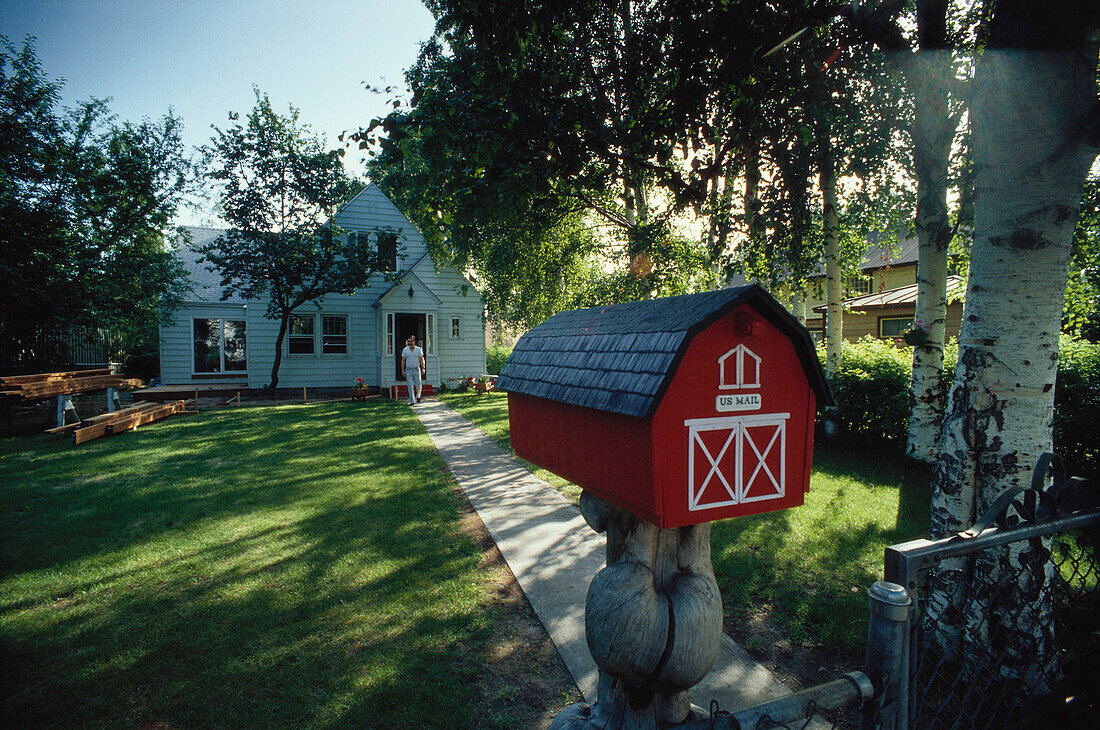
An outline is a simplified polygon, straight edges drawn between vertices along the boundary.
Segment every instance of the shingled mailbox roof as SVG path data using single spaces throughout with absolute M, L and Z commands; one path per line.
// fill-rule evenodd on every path
M 737 288 L 558 313 L 522 336 L 511 353 L 496 383 L 496 389 L 645 419 L 653 415 L 693 337 L 715 321 L 746 303 L 790 339 L 820 404 L 831 405 L 833 401 L 818 362 L 810 335 L 789 313 L 756 284 Z

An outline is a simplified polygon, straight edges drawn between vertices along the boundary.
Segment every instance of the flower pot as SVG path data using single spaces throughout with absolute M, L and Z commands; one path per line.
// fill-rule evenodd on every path
M 923 345 L 929 339 L 929 333 L 922 329 L 914 329 L 904 333 L 903 338 L 908 345 L 915 346 Z

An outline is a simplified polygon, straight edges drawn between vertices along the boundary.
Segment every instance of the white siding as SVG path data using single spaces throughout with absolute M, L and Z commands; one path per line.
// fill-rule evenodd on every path
M 279 387 L 293 388 L 308 387 L 351 387 L 356 377 L 361 377 L 370 384 L 377 384 L 372 376 L 377 369 L 377 353 L 374 309 L 370 306 L 371 298 L 359 292 L 353 295 L 330 295 L 323 300 L 320 307 L 312 303 L 304 304 L 295 311 L 296 315 L 314 317 L 314 354 L 288 354 L 288 341 L 284 337 L 283 352 L 279 373 Z M 250 388 L 261 388 L 269 383 L 275 354 L 274 347 L 281 322 L 265 318 L 261 307 L 249 307 L 250 317 L 248 327 L 251 333 L 249 358 Z M 348 354 L 323 354 L 321 346 L 322 315 L 340 315 L 348 317 Z
M 374 184 L 367 187 L 332 217 L 333 224 L 347 231 L 373 231 L 376 227 L 396 230 L 399 234 L 398 270 L 407 270 L 427 252 L 424 238 L 408 220 Z M 386 284 L 377 294 L 383 293 L 389 288 Z
M 432 314 L 435 324 L 435 355 L 429 358 L 428 381 L 436 385 L 446 378 L 478 374 L 485 372 L 485 334 L 484 307 L 480 295 L 452 266 L 436 271 L 422 236 L 375 185 L 370 185 L 333 217 L 333 223 L 345 230 L 371 232 L 380 227 L 400 232 L 398 270 L 410 272 L 430 291 L 411 298 L 404 294 L 409 283 L 395 285 L 377 273 L 365 287 L 351 295 L 328 296 L 318 306 L 308 302 L 295 313 L 316 317 L 314 355 L 288 355 L 285 342 L 279 376 L 279 387 L 350 387 L 357 376 L 373 385 L 386 386 L 395 383 L 393 361 L 384 354 L 386 313 L 404 312 Z M 191 361 L 191 317 L 239 316 L 247 310 L 248 386 L 260 389 L 269 382 L 279 322 L 265 318 L 266 302 L 254 301 L 245 306 L 220 303 L 190 303 L 181 308 L 171 324 L 161 327 L 161 374 L 164 384 L 211 382 L 209 378 L 194 379 Z M 328 313 L 348 316 L 348 355 L 321 354 L 321 316 Z M 459 339 L 451 339 L 450 317 L 460 317 L 462 330 Z M 226 379 L 241 383 L 244 377 Z
M 193 377 L 193 362 L 192 319 L 197 318 L 242 319 L 248 322 L 248 315 L 244 305 L 213 302 L 185 303 L 175 311 L 170 322 L 160 326 L 161 381 L 166 384 L 190 384 L 223 382 L 242 383 L 248 379 L 248 373 L 232 373 L 219 377 Z M 253 367 L 251 360 L 253 335 L 250 322 L 246 327 L 246 347 L 249 369 Z
M 452 267 L 446 266 L 437 271 L 429 256 L 414 271 L 441 301 L 436 316 L 436 358 L 439 364 L 439 371 L 433 382 L 438 383 L 449 378 L 484 374 L 486 369 L 484 305 L 480 293 Z M 460 338 L 452 339 L 450 321 L 453 316 L 460 319 Z

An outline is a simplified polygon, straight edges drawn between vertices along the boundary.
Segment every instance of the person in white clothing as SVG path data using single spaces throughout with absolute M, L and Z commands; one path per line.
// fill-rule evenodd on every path
M 423 350 L 416 345 L 416 337 L 410 334 L 406 341 L 406 345 L 401 354 L 402 377 L 406 379 L 408 386 L 409 399 L 410 405 L 414 405 L 420 401 L 422 392 L 422 377 L 426 377 L 426 363 Z

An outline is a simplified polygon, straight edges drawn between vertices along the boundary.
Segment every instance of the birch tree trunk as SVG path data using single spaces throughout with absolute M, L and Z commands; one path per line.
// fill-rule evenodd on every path
M 942 433 L 931 533 L 938 537 L 964 528 L 1007 487 L 1028 483 L 1037 456 L 1051 448 L 1051 425 L 1060 323 L 1070 249 L 1084 178 L 1097 152 L 1083 134 L 1090 113 L 1095 114 L 1097 47 L 1094 42 L 1069 51 L 987 49 L 979 65 L 973 111 L 975 182 L 975 235 L 960 343 L 959 363 L 949 397 Z
M 823 196 L 824 242 L 826 269 L 826 374 L 831 377 L 839 372 L 841 364 L 843 328 L 843 297 L 841 256 L 838 232 L 836 181 L 831 162 L 831 156 L 825 155 L 828 161 L 823 167 L 820 176 L 820 184 Z M 827 137 L 823 144 L 829 144 Z
M 1051 424 L 1063 296 L 1070 245 L 1085 176 L 1097 152 L 1096 69 L 1095 7 L 1071 2 L 1055 6 L 1030 6 L 1023 0 L 1002 0 L 991 23 L 990 40 L 977 69 L 972 112 L 975 166 L 975 234 L 957 371 L 948 398 L 933 494 L 931 529 L 933 537 L 945 536 L 969 526 L 1006 488 L 1026 486 L 1039 455 L 1051 449 Z M 1050 652 L 1043 621 L 1029 631 L 1017 628 L 1014 617 L 1047 578 L 1045 561 L 1028 560 L 1021 545 L 1014 553 L 987 554 L 980 565 L 945 564 L 940 575 L 970 573 L 969 592 L 983 594 L 1000 581 L 1015 580 L 1017 590 L 1001 597 L 985 621 L 974 615 L 959 615 L 958 596 L 932 592 L 930 610 L 941 622 L 964 621 L 966 651 L 991 647 L 991 635 L 1009 657 L 1000 667 L 1017 678 L 1044 673 Z M 1004 572 L 1015 565 L 1015 578 Z M 1050 609 L 1030 606 L 1030 613 Z
M 914 348 L 910 389 L 910 416 L 906 451 L 909 456 L 930 463 L 935 463 L 937 438 L 942 420 L 945 400 L 945 384 L 942 376 L 947 302 L 946 290 L 947 256 L 951 233 L 947 202 L 948 162 L 957 121 L 950 116 L 948 104 L 952 79 L 951 57 L 945 48 L 947 3 L 943 0 L 922 0 L 918 5 L 917 19 L 920 50 L 903 65 L 914 99 L 913 155 L 918 197 L 915 227 L 918 241 L 917 298 L 914 319 L 930 332 L 926 342 Z

